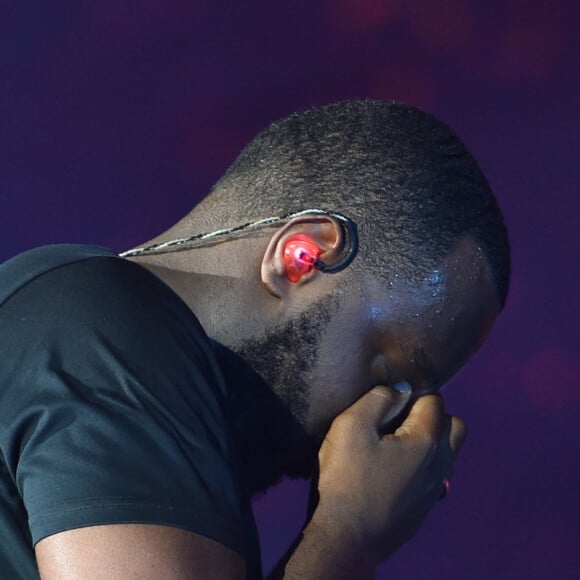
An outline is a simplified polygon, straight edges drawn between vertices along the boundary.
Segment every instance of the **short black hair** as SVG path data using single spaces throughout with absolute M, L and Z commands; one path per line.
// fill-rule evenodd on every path
M 212 219 L 222 226 L 312 208 L 341 212 L 357 223 L 360 241 L 359 255 L 351 267 L 358 270 L 362 262 L 365 270 L 383 279 L 396 275 L 416 281 L 439 264 L 460 239 L 471 237 L 486 257 L 502 308 L 506 300 L 510 274 L 510 256 L 507 232 L 502 215 L 487 181 L 473 157 L 450 128 L 429 114 L 401 103 L 372 100 L 354 100 L 341 102 L 297 113 L 274 123 L 263 131 L 245 148 L 213 189 L 208 198 Z

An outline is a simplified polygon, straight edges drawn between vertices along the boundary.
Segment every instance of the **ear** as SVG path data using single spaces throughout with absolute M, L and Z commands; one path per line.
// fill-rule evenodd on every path
M 288 277 L 284 260 L 284 251 L 288 242 L 296 238 L 303 239 L 306 235 L 320 250 L 319 259 L 327 264 L 331 264 L 340 259 L 345 244 L 344 231 L 337 219 L 331 216 L 311 214 L 307 214 L 293 219 L 277 230 L 270 240 L 262 260 L 261 269 L 261 280 L 271 294 L 279 298 L 286 299 L 294 291 L 324 275 L 314 267 L 302 275 L 297 282 L 292 282 Z

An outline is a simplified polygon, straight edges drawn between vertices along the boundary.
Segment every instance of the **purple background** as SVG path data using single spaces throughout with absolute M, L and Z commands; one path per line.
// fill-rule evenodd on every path
M 0 4 L 0 217 L 3 236 L 0 259 L 37 244 L 68 241 L 97 243 L 123 249 L 155 235 L 186 213 L 228 166 L 242 146 L 270 121 L 302 108 L 344 98 L 368 96 L 399 99 L 423 107 L 451 124 L 474 152 L 495 189 L 510 229 L 513 251 L 513 282 L 506 310 L 480 354 L 446 392 L 449 409 L 467 419 L 471 434 L 457 466 L 450 497 L 436 507 L 419 535 L 381 568 L 380 577 L 404 579 L 560 579 L 578 577 L 580 566 L 580 440 L 577 426 L 580 419 L 578 185 L 579 180 L 580 4 L 574 1 L 494 0 L 467 1 L 309 0 L 243 2 L 167 0 L 38 1 Z M 255 503 L 267 570 L 301 524 L 306 485 L 287 483 Z

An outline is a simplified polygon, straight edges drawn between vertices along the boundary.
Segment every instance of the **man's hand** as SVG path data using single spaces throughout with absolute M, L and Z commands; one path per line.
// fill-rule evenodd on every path
M 466 432 L 465 425 L 460 419 L 444 414 L 442 397 L 435 395 L 422 396 L 411 405 L 407 418 L 394 433 L 380 436 L 379 431 L 386 415 L 392 416 L 404 407 L 406 399 L 394 390 L 384 387 L 376 387 L 336 418 L 326 436 L 319 453 L 320 471 L 318 483 L 319 502 L 312 518 L 320 526 L 342 533 L 361 554 L 364 559 L 376 565 L 412 536 L 444 490 L 444 479 L 451 476 L 453 461 L 465 438 Z
M 271 578 L 374 578 L 374 568 L 414 534 L 429 511 L 445 491 L 444 480 L 450 477 L 454 459 L 465 438 L 466 430 L 463 421 L 444 413 L 442 399 L 437 395 L 425 395 L 410 404 L 408 395 L 402 395 L 387 387 L 376 387 L 362 397 L 335 419 L 319 451 L 319 475 L 317 485 L 318 502 L 294 552 L 284 559 L 272 574 Z M 408 416 L 393 434 L 381 435 L 385 423 L 393 420 L 409 404 Z

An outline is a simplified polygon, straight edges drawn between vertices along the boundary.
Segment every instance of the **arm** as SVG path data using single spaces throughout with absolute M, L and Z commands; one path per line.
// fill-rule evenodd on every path
M 30 369 L 11 389 L 14 394 L 3 416 L 3 449 L 10 449 L 8 462 L 27 513 L 28 523 L 42 577 L 64 579 L 121 578 L 125 579 L 244 578 L 245 543 L 245 529 L 227 432 L 226 418 L 222 410 L 225 393 L 214 375 L 211 348 L 193 315 L 162 283 L 140 267 L 120 259 L 102 258 L 66 265 L 33 280 L 12 299 L 10 313 L 15 325 L 25 315 L 31 322 L 16 333 L 17 347 L 12 373 L 15 378 L 19 367 Z
M 242 556 L 214 540 L 179 528 L 155 525 L 131 524 L 119 524 L 87 527 L 58 533 L 41 540 L 36 547 L 36 555 L 40 574 L 43 580 L 84 580 L 88 578 L 95 580 L 125 580 L 129 578 L 138 578 L 144 580 L 185 580 L 202 578 L 206 580 L 241 580 L 245 578 L 245 562 Z
M 292 549 L 272 573 L 271 578 L 298 579 L 373 578 L 375 567 L 414 535 L 429 511 L 441 496 L 444 478 L 450 476 L 453 461 L 465 437 L 465 427 L 462 421 L 444 414 L 442 398 L 435 395 L 421 397 L 412 406 L 406 419 L 394 434 L 379 436 L 379 427 L 384 417 L 401 411 L 407 401 L 390 389 L 380 387 L 372 390 L 335 419 L 321 447 L 319 455 L 320 472 L 316 490 L 319 499 L 310 520 Z

